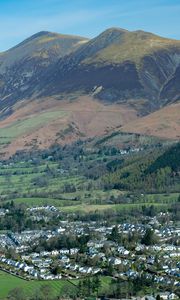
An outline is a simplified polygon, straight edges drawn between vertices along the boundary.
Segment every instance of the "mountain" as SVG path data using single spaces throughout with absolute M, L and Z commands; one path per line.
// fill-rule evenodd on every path
M 45 73 L 48 67 L 52 64 L 57 62 L 60 58 L 77 49 L 81 45 L 87 41 L 87 39 L 80 37 L 64 35 L 44 31 L 36 34 L 32 36 L 16 46 L 0 55 L 0 101 L 1 117 L 3 117 L 11 112 L 13 104 L 23 97 L 26 98 L 27 96 L 26 91 L 33 88 L 32 82 L 38 78 L 41 73 Z
M 130 32 L 126 30 L 112 28 L 104 32 L 97 37 L 84 44 L 74 52 L 64 58 L 61 58 L 57 64 L 50 67 L 47 76 L 44 76 L 37 84 L 41 96 L 57 94 L 63 92 L 69 92 L 80 91 L 93 94 L 99 99 L 110 102 L 128 102 L 139 110 L 143 114 L 157 109 L 168 103 L 172 100 L 170 91 L 172 78 L 178 81 L 179 77 L 178 69 L 180 62 L 180 41 L 162 38 L 153 34 L 140 31 Z M 175 100 L 179 97 L 179 87 L 178 83 L 173 93 Z
M 13 103 L 25 98 L 31 98 L 44 97 L 56 95 L 63 93 L 71 93 L 78 92 L 82 94 L 90 94 L 99 99 L 110 103 L 114 102 L 129 103 L 133 106 L 142 114 L 146 114 L 159 108 L 173 101 L 179 100 L 180 50 L 180 41 L 160 37 L 151 33 L 140 31 L 136 31 L 132 32 L 117 28 L 112 28 L 105 31 L 95 38 L 88 41 L 87 39 L 77 37 L 60 35 L 46 32 L 42 32 L 33 36 L 0 56 L 0 98 Z M 3 108 L 4 102 L 0 101 L 0 108 Z
M 45 148 L 54 143 L 70 143 L 74 140 L 92 138 L 107 135 L 117 131 L 143 134 L 172 139 L 179 139 L 180 91 L 180 41 L 160 37 L 151 33 L 140 31 L 130 31 L 117 28 L 110 28 L 91 40 L 81 37 L 45 32 L 41 32 L 36 34 L 9 50 L 0 54 L 0 150 L 3 155 L 7 152 L 11 154 L 20 149 L 39 148 Z

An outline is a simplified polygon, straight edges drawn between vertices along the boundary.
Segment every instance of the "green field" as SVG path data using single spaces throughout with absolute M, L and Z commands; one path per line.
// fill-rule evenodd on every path
M 90 179 L 87 179 L 84 175 L 77 173 L 76 168 L 69 169 L 65 174 L 61 174 L 58 170 L 62 168 L 61 161 L 57 162 L 53 162 L 48 160 L 40 160 L 39 163 L 35 163 L 31 160 L 20 161 L 9 164 L 1 164 L 0 171 L 0 193 L 1 201 L 5 203 L 12 200 L 17 204 L 25 204 L 27 207 L 49 205 L 53 205 L 64 212 L 81 212 L 85 213 L 108 210 L 119 211 L 125 211 L 142 208 L 142 206 L 149 206 L 153 205 L 160 209 L 167 209 L 171 204 L 176 202 L 178 198 L 179 193 L 173 193 L 167 194 L 163 193 L 159 194 L 138 194 L 128 201 L 128 191 L 123 191 L 115 189 L 104 190 L 98 186 L 96 186 L 96 182 Z M 124 197 L 127 199 L 119 202 L 115 200 Z M 87 188 L 90 183 L 91 189 Z M 69 190 L 73 187 L 72 191 Z
M 96 188 L 89 190 L 86 189 L 87 184 L 92 182 L 83 176 L 73 174 L 73 172 L 65 174 L 59 174 L 58 171 L 62 164 L 49 161 L 44 161 L 37 165 L 30 162 L 22 163 L 18 162 L 8 166 L 2 165 L 0 169 L 0 194 L 2 201 L 7 202 L 12 200 L 17 204 L 26 204 L 27 207 L 49 205 L 53 205 L 63 211 L 68 213 L 71 212 L 77 212 L 79 211 L 84 213 L 107 210 L 122 211 L 128 211 L 136 208 L 140 208 L 144 205 L 149 206 L 154 205 L 160 209 L 163 208 L 167 208 L 171 204 L 177 201 L 178 193 L 164 194 L 139 194 L 135 202 L 129 203 L 113 204 L 112 200 L 127 194 L 127 192 L 114 189 L 105 191 L 101 189 Z M 47 176 L 47 166 L 53 172 L 55 172 L 56 176 Z M 66 186 L 71 187 L 73 185 L 75 189 L 72 193 L 67 191 L 65 189 Z M 42 177 L 45 181 L 42 185 Z
M 38 205 L 40 206 L 43 205 L 53 205 L 57 207 L 68 206 L 75 206 L 79 205 L 83 203 L 87 205 L 97 205 L 96 203 L 102 203 L 103 206 L 104 201 L 112 196 L 117 196 L 122 194 L 122 192 L 117 190 L 108 191 L 106 192 L 99 190 L 95 190 L 90 192 L 83 191 L 79 191 L 72 193 L 64 193 L 56 195 L 59 199 L 50 198 L 46 197 L 42 198 L 43 197 L 23 197 L 15 198 L 14 201 L 17 205 L 22 203 L 27 205 L 27 207 L 30 207 Z M 49 191 L 54 189 L 59 185 L 58 180 L 55 185 L 55 183 L 50 187 Z M 72 200 L 72 198 L 77 198 L 77 200 Z M 62 180 L 60 184 L 63 184 Z M 67 182 L 66 180 L 65 183 Z M 44 189 L 39 189 L 42 190 Z M 100 204 L 98 205 L 101 206 Z
M 88 184 L 89 181 L 84 176 L 68 174 L 64 175 L 58 173 L 59 164 L 47 161 L 46 162 L 36 165 L 28 162 L 23 164 L 17 163 L 11 166 L 6 167 L 2 165 L 0 169 L 0 194 L 2 199 L 14 200 L 17 203 L 25 203 L 29 207 L 36 205 L 45 205 L 50 204 L 59 207 L 66 205 L 71 205 L 83 203 L 94 204 L 102 203 L 112 196 L 116 197 L 124 193 L 118 190 L 106 191 L 98 189 L 93 189 L 88 191 L 82 186 Z M 75 186 L 75 191 L 71 192 L 65 191 L 64 186 Z M 48 177 L 46 172 L 47 166 L 53 172 L 57 175 Z M 41 181 L 43 177 L 45 181 L 42 185 Z M 38 184 L 35 184 L 36 180 Z
M 171 193 L 169 194 L 151 194 L 145 195 L 140 198 L 145 199 L 147 199 L 145 200 L 149 202 L 162 203 L 175 203 L 177 201 L 179 194 L 180 193 Z
M 72 284 L 65 280 L 45 281 L 26 281 L 2 271 L 0 271 L 0 299 L 4 299 L 8 294 L 11 290 L 17 287 L 22 287 L 28 295 L 30 295 L 42 285 L 50 285 L 52 289 L 54 297 L 55 296 L 57 296 L 61 294 L 63 288 L 64 289 L 72 290 L 76 288 Z
M 78 284 L 79 280 L 73 280 L 69 281 L 65 280 L 41 281 L 36 280 L 32 281 L 26 281 L 24 280 L 7 273 L 2 271 L 0 271 L 0 299 L 5 299 L 8 295 L 9 292 L 13 289 L 19 287 L 24 289 L 26 296 L 30 296 L 43 285 L 47 285 L 51 287 L 53 296 L 60 296 L 65 292 L 70 292 L 77 291 L 76 285 Z M 101 292 L 104 293 L 109 290 L 111 283 L 111 278 L 107 276 L 108 277 L 101 277 Z
M 77 147 L 74 149 L 59 150 L 58 155 L 62 156 L 55 159 L 56 163 L 47 157 L 53 157 L 54 153 L 49 151 L 45 158 L 41 156 L 37 156 L 37 161 L 33 161 L 34 157 L 22 158 L 8 162 L 1 162 L 0 167 L 0 197 L 2 202 L 13 201 L 18 204 L 23 203 L 29 207 L 41 205 L 53 205 L 65 211 L 82 211 L 87 212 L 91 211 L 111 209 L 116 210 L 126 210 L 135 208 L 144 205 L 154 205 L 164 207 L 176 202 L 178 198 L 178 193 L 171 193 L 177 189 L 171 190 L 169 188 L 169 193 L 150 194 L 131 191 L 131 185 L 126 188 L 126 184 L 122 181 L 122 185 L 126 191 L 122 191 L 118 189 L 118 185 L 108 187 L 102 175 L 104 171 L 107 175 L 107 170 L 110 177 L 118 179 L 119 173 L 114 172 L 113 169 L 118 160 L 123 158 L 116 153 L 113 157 L 110 151 L 89 151 L 86 154 L 82 148 Z M 14 123 L 14 127 L 7 130 L 5 135 L 10 137 L 18 134 L 19 128 L 23 131 L 25 129 L 31 130 L 31 126 L 40 126 L 41 122 L 41 114 L 40 117 L 29 124 L 27 120 L 18 121 Z M 59 114 L 60 112 L 43 113 L 42 122 L 45 122 Z M 128 156 L 124 164 L 134 165 L 134 160 Z M 100 167 L 102 174 L 94 177 Z M 2 130 L 6 129 L 0 129 L 0 136 L 3 136 Z M 135 172 L 135 166 L 130 172 Z M 131 180 L 136 182 L 136 176 Z M 134 159 L 139 161 L 139 156 Z M 18 123 L 23 121 L 23 124 Z M 80 153 L 85 153 L 81 156 Z
M 75 194 L 77 197 L 79 194 L 79 200 L 70 200 L 72 195 L 67 193 L 61 195 L 62 199 L 44 198 L 17 198 L 13 200 L 17 204 L 26 204 L 27 207 L 40 206 L 52 205 L 60 209 L 60 211 L 67 212 L 86 212 L 84 213 L 99 211 L 108 210 L 121 211 L 125 211 L 132 210 L 136 208 L 140 208 L 143 206 L 150 206 L 152 205 L 160 209 L 162 208 L 169 207 L 169 205 L 176 202 L 178 197 L 176 193 L 168 195 L 161 194 L 157 195 L 146 195 L 146 201 L 142 198 L 140 203 L 130 203 L 124 204 L 126 203 L 118 204 L 103 204 L 103 199 L 107 199 L 105 198 L 109 196 L 105 193 L 101 199 L 101 204 L 94 204 L 96 197 L 96 193 L 92 194 L 91 199 L 86 196 L 88 198 L 84 198 L 84 202 L 83 199 L 84 194 L 76 193 Z
M 27 207 L 42 206 L 51 205 L 57 207 L 72 206 L 76 203 L 77 205 L 80 204 L 80 201 L 71 200 L 65 199 L 61 199 L 43 198 L 17 198 L 16 200 L 15 198 L 15 203 L 18 204 L 26 204 Z
M 3 165 L 0 169 L 0 194 L 3 199 L 3 196 L 8 196 L 8 198 L 12 198 L 8 195 L 14 193 L 18 195 L 23 195 L 23 197 L 15 197 L 18 198 L 32 198 L 29 196 L 33 193 L 43 193 L 43 198 L 51 198 L 49 196 L 51 192 L 55 192 L 58 199 L 62 189 L 63 193 L 63 187 L 68 184 L 73 184 L 78 189 L 79 185 L 80 185 L 84 182 L 84 178 L 81 176 L 73 176 L 71 175 L 65 176 L 57 174 L 56 176 L 52 176 L 47 179 L 46 172 L 47 165 L 53 172 L 57 172 L 58 164 L 50 162 L 45 162 L 44 164 L 40 164 L 37 166 L 28 163 L 24 165 L 20 166 L 19 164 L 5 168 Z M 40 180 L 43 178 L 48 181 L 43 184 L 34 184 L 36 179 Z M 41 196 L 36 198 L 42 198 Z M 67 199 L 66 197 L 63 199 Z
M 142 208 L 142 206 L 144 206 L 148 207 L 152 205 L 160 209 L 167 207 L 168 209 L 168 204 L 156 203 L 152 202 L 154 203 L 144 203 L 126 204 L 120 204 L 102 205 L 86 205 L 84 204 L 80 205 L 68 206 L 60 208 L 61 211 L 68 212 L 81 212 L 79 211 L 86 213 L 100 211 L 112 210 L 115 211 L 128 211 L 130 210 Z

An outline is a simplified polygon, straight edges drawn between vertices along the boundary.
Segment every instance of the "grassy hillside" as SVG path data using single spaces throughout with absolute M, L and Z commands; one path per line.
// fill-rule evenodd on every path
M 90 97 L 85 96 L 70 100 L 71 96 L 65 95 L 61 101 L 53 98 L 47 98 L 36 101 L 30 101 L 25 107 L 23 101 L 20 106 L 15 105 L 13 114 L 4 120 L 0 120 L 0 151 L 2 159 L 5 153 L 13 154 L 18 150 L 24 149 L 29 150 L 34 147 L 41 149 L 51 146 L 53 143 L 68 144 L 79 139 L 84 140 L 88 138 L 95 138 L 98 145 L 121 147 L 125 143 L 129 143 L 139 145 L 138 139 L 142 141 L 144 140 L 144 144 L 151 144 L 155 141 L 168 139 L 173 140 L 179 139 L 180 125 L 180 104 L 178 103 L 171 105 L 145 117 L 140 117 L 137 113 L 136 109 L 130 105 L 120 104 L 106 105 Z
M 67 114 L 65 112 L 57 111 L 47 112 L 42 113 L 37 116 L 32 116 L 26 119 L 17 120 L 17 121 L 11 123 L 10 125 L 3 128 L 0 128 L 0 142 L 1 144 L 5 144 L 11 142 L 16 138 L 25 134 L 28 134 L 35 130 L 37 130 L 43 126 L 47 125 L 48 123 L 54 119 L 63 117 Z

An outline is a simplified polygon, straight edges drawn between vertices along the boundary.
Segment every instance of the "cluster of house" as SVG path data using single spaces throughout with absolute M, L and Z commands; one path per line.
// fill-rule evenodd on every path
M 0 234 L 0 243 L 1 247 L 6 248 L 15 248 L 16 246 L 12 239 L 6 234 Z
M 18 233 L 4 234 L 0 235 L 0 244 L 5 248 L 14 248 L 15 251 L 18 252 L 21 258 L 19 262 L 1 256 L 0 261 L 1 268 L 9 268 L 16 273 L 23 273 L 33 278 L 50 279 L 59 279 L 63 276 L 76 277 L 92 274 L 103 273 L 110 264 L 116 271 L 116 276 L 124 278 L 136 278 L 142 274 L 142 269 L 138 266 L 146 265 L 143 271 L 146 278 L 161 284 L 180 286 L 179 277 L 180 279 L 180 265 L 179 261 L 180 253 L 180 246 L 174 245 L 168 242 L 173 235 L 180 236 L 180 230 L 178 227 L 168 226 L 156 226 L 156 234 L 159 238 L 159 242 L 156 245 L 146 246 L 137 242 L 133 251 L 119 244 L 107 239 L 112 232 L 114 225 L 109 225 L 105 223 L 75 221 L 77 222 L 71 222 L 67 221 L 61 221 L 56 229 L 50 230 L 31 230 Z M 77 248 L 64 249 L 49 251 L 42 251 L 38 253 L 31 252 L 32 246 L 38 244 L 39 239 L 43 239 L 47 240 L 53 237 L 57 237 L 63 235 L 74 235 L 79 237 L 87 234 L 88 231 L 99 237 L 88 241 L 85 252 L 83 253 L 86 263 L 80 262 L 76 258 L 81 250 Z M 144 234 L 148 225 L 140 224 L 123 223 L 118 225 L 119 232 L 127 236 L 132 233 Z M 54 276 L 51 271 L 52 262 L 55 260 L 64 272 Z M 151 273 L 151 266 L 154 267 L 157 259 L 160 269 Z
M 3 216 L 4 217 L 8 212 L 9 214 L 9 210 L 7 209 L 0 208 L 0 217 L 2 217 Z
M 10 259 L 7 258 L 3 255 L 0 256 L 1 268 L 5 267 L 4 268 L 7 270 L 8 270 L 13 273 L 17 271 L 18 272 L 23 271 L 21 272 L 26 273 L 32 276 L 33 277 L 37 278 L 38 277 L 38 273 L 37 272 L 34 268 L 33 266 L 29 266 L 25 263 L 21 261 L 17 261 Z
M 51 206 L 47 205 L 48 206 L 38 206 L 30 208 L 27 208 L 27 211 L 32 212 L 44 211 L 51 212 L 57 212 L 58 210 L 55 206 Z
M 132 153 L 137 153 L 144 150 L 143 148 L 131 148 L 127 150 L 125 149 L 120 149 L 119 151 L 121 155 L 124 155 Z
M 161 292 L 161 293 L 150 295 L 146 295 L 142 297 L 134 297 L 130 299 L 133 300 L 156 300 L 158 295 L 161 298 L 159 299 L 166 300 L 177 300 L 179 299 L 178 295 L 172 292 Z
M 0 258 L 1 268 L 13 274 L 20 275 L 27 278 L 39 279 L 46 280 L 55 280 L 60 279 L 62 278 L 61 274 L 55 275 L 54 275 L 50 272 L 51 271 L 47 272 L 47 267 L 51 266 L 50 265 L 51 260 L 49 259 L 43 261 L 41 267 L 37 268 L 38 264 L 37 262 L 36 264 L 36 260 L 34 260 L 34 264 L 29 265 L 25 262 L 23 260 L 21 261 L 17 261 L 10 259 L 7 258 L 3 255 L 1 255 Z
M 13 233 L 13 232 L 8 234 L 9 238 L 14 242 L 16 250 L 21 249 L 21 251 L 27 249 L 27 244 L 30 242 L 32 246 L 33 241 L 35 241 L 41 238 L 41 237 L 45 237 L 48 236 L 49 231 L 37 230 L 27 230 L 20 233 Z
M 40 222 L 38 221 L 44 220 L 46 223 L 54 217 L 58 217 L 60 213 L 59 210 L 55 206 L 51 205 L 44 205 L 42 206 L 37 206 L 29 208 L 27 208 L 27 213 L 28 213 L 31 220 Z

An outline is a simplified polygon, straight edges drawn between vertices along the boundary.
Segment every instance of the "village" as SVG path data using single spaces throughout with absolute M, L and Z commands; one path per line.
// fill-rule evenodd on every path
M 95 275 L 107 275 L 125 280 L 133 280 L 140 277 L 158 284 L 171 287 L 180 287 L 180 247 L 178 243 L 180 235 L 180 227 L 175 226 L 171 219 L 166 225 L 160 223 L 164 213 L 160 213 L 159 215 L 149 219 L 144 222 L 115 224 L 109 225 L 107 221 L 102 222 L 90 221 L 77 221 L 71 222 L 67 220 L 60 221 L 59 226 L 53 229 L 33 230 L 27 230 L 19 233 L 15 232 L 0 233 L 0 243 L 1 247 L 0 260 L 0 269 L 28 280 L 59 280 L 63 278 L 70 279 L 82 278 Z M 78 248 L 76 242 L 70 244 L 66 246 L 62 244 L 57 247 L 57 242 L 53 250 L 53 242 L 65 239 L 68 237 L 81 241 Z M 34 207 L 28 210 L 30 214 L 35 217 L 37 211 L 44 212 L 48 210 L 54 213 L 57 209 L 54 207 Z M 146 241 L 140 243 L 136 236 L 143 238 L 147 233 L 152 231 L 156 238 L 154 242 Z M 51 244 L 51 249 L 47 250 L 46 246 L 42 247 L 44 241 Z M 130 237 L 134 239 L 133 247 L 127 242 Z

